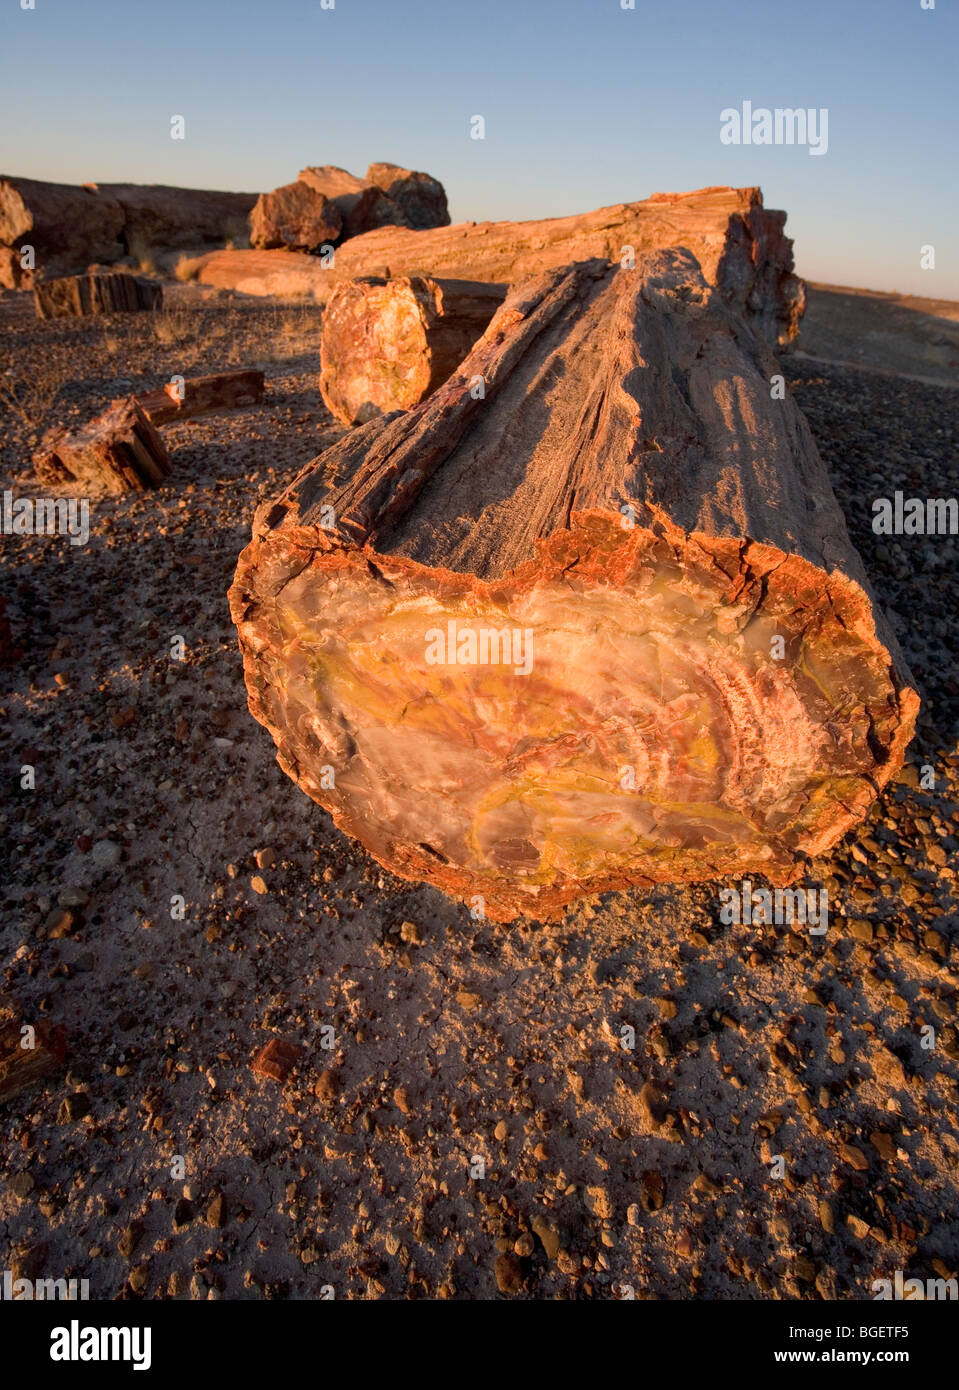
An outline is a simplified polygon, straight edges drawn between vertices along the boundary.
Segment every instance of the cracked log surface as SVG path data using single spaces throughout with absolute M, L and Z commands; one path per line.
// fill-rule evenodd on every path
M 606 207 L 566 217 L 523 222 L 463 223 L 421 231 L 387 227 L 349 240 L 336 251 L 334 267 L 324 267 L 317 259 L 281 251 L 220 251 L 205 258 L 199 277 L 203 283 L 253 294 L 310 293 L 324 303 L 340 281 L 365 275 L 426 276 L 514 285 L 544 270 L 599 256 L 620 265 L 624 247 L 633 247 L 635 254 L 671 246 L 684 246 L 696 256 L 706 280 L 719 288 L 727 301 L 747 315 L 771 344 L 787 344 L 797 335 L 805 304 L 804 285 L 795 275 L 791 240 L 784 235 L 786 212 L 764 208 L 761 189 L 719 186 L 682 193 L 658 193 L 645 200 Z
M 900 767 L 919 703 L 892 633 L 876 607 L 805 419 L 790 399 L 772 400 L 769 382 L 778 365 L 752 328 L 709 286 L 688 250 L 649 252 L 630 272 L 595 260 L 551 271 L 514 290 L 459 371 L 418 408 L 357 427 L 307 466 L 276 501 L 259 508 L 231 590 L 252 713 L 273 734 L 282 768 L 388 869 L 467 899 L 479 894 L 490 918 L 551 917 L 580 895 L 632 885 L 717 879 L 757 871 L 784 885 L 864 817 L 878 790 Z M 485 379 L 484 399 L 468 389 L 476 375 Z

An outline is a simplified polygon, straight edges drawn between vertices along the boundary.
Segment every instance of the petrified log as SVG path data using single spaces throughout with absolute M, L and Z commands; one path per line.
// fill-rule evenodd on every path
M 705 880 L 757 871 L 785 884 L 864 816 L 878 791 L 900 766 L 919 704 L 893 635 L 876 608 L 805 419 L 790 399 L 773 399 L 769 382 L 778 365 L 756 332 L 708 285 L 690 252 L 677 248 L 644 255 L 630 271 L 594 261 L 548 272 L 512 293 L 459 371 L 413 411 L 360 425 L 306 467 L 278 499 L 259 508 L 231 590 L 252 714 L 272 732 L 282 768 L 391 871 L 482 902 L 488 917 L 552 916 L 578 896 L 635 884 Z
M 160 390 L 136 396 L 137 404 L 155 427 L 220 409 L 234 409 L 256 404 L 262 400 L 264 389 L 264 373 L 253 368 L 186 379 L 181 382 L 169 382 Z
M 44 484 L 54 487 L 64 483 L 80 486 L 92 493 L 120 494 L 158 486 L 171 470 L 166 449 L 156 429 L 139 406 L 134 396 L 114 401 L 107 410 L 83 428 L 71 432 L 60 426 L 47 433 L 34 457 L 35 472 Z
M 95 187 L 72 186 L 4 175 L 0 180 L 0 243 L 17 248 L 28 245 L 34 248 L 35 269 L 49 275 L 82 268 L 92 261 L 112 262 L 126 254 L 121 235 L 124 223 L 124 211 L 116 199 Z M 22 272 L 18 255 L 13 265 L 15 283 L 3 282 L 13 288 L 34 283 L 32 272 Z
M 389 163 L 371 163 L 367 171 L 366 182 L 382 189 L 402 210 L 411 227 L 420 230 L 447 226 L 450 222 L 446 194 L 441 183 L 426 173 L 411 170 Z
M 250 214 L 250 241 L 253 248 L 284 248 L 317 254 L 323 246 L 335 243 L 341 231 L 342 217 L 336 204 L 305 182 L 297 181 L 260 196 Z
M 80 271 L 92 263 L 111 264 L 129 253 L 154 248 L 171 248 L 223 241 L 235 229 L 244 225 L 257 195 L 147 185 L 117 184 L 73 186 L 11 176 L 0 177 L 0 248 L 0 285 L 11 288 L 30 287 L 34 282 L 34 271 L 48 277 Z M 34 248 L 34 270 L 23 269 L 19 249 L 28 245 Z
M 784 345 L 796 337 L 804 306 L 804 285 L 793 273 L 792 241 L 783 235 L 786 213 L 764 208 L 759 188 L 736 189 L 719 187 L 682 194 L 656 194 L 643 202 L 617 205 L 565 218 L 516 223 L 466 223 L 422 232 L 389 228 L 353 238 L 337 249 L 333 267 L 279 253 L 233 251 L 213 253 L 205 259 L 198 276 L 204 283 L 254 294 L 312 292 L 319 303 L 327 299 L 339 281 L 365 275 L 428 276 L 514 284 L 545 269 L 599 256 L 618 264 L 629 260 L 628 248 L 635 253 L 675 245 L 687 246 L 698 259 L 707 282 L 718 286 L 729 303 L 746 313 L 770 343 Z
M 467 281 L 437 281 L 419 277 L 365 277 L 340 284 L 325 307 L 321 339 L 321 394 L 332 414 L 347 424 L 362 423 L 378 415 L 411 408 L 447 380 L 485 330 L 506 295 L 507 287 Z
M 121 273 L 96 272 L 91 274 L 36 281 L 33 292 L 36 314 L 41 319 L 159 310 L 162 306 L 163 293 L 161 284 L 144 277 Z
M 389 225 L 406 227 L 411 225 L 399 203 L 395 201 L 381 188 L 374 184 L 366 184 L 339 166 L 309 166 L 300 172 L 299 179 L 331 200 L 339 209 L 342 221 L 341 241 Z

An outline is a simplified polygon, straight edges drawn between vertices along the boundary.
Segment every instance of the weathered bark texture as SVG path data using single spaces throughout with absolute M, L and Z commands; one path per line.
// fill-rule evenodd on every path
M 320 388 L 326 405 L 337 418 L 348 424 L 363 423 L 379 415 L 413 407 L 447 379 L 467 355 L 505 298 L 507 287 L 462 281 L 437 281 L 423 277 L 402 278 L 364 277 L 341 284 L 328 302 L 323 315 Z
M 28 1087 L 45 1078 L 62 1067 L 66 1060 L 66 1046 L 64 1030 L 39 1022 L 33 1025 L 33 1037 L 24 1033 L 20 1021 L 0 1025 L 0 1105 L 12 1098 Z M 34 1045 L 23 1046 L 25 1041 Z
M 317 254 L 323 246 L 333 246 L 340 234 L 343 219 L 337 205 L 308 184 L 297 181 L 260 196 L 250 215 L 250 239 L 252 247 L 262 249 L 281 248 Z
M 190 247 L 219 242 L 243 229 L 257 195 L 157 186 L 115 184 L 72 186 L 10 176 L 0 177 L 0 287 L 29 289 L 36 280 L 84 270 L 92 263 L 110 264 L 129 254 L 140 255 L 152 249 Z M 27 245 L 34 247 L 35 269 L 23 269 L 19 250 Z
M 163 293 L 161 284 L 143 277 L 121 273 L 98 273 L 37 281 L 33 293 L 37 316 L 42 319 L 158 310 L 162 307 Z
M 403 211 L 410 227 L 421 230 L 446 226 L 450 223 L 446 194 L 441 183 L 426 173 L 411 170 L 389 163 L 372 163 L 367 170 L 366 182 L 382 189 Z
M 688 247 L 697 258 L 707 281 L 719 287 L 727 301 L 747 314 L 770 343 L 785 345 L 797 335 L 804 306 L 804 285 L 793 273 L 792 241 L 783 235 L 786 213 L 764 208 L 759 188 L 711 188 L 683 194 L 656 194 L 643 202 L 617 205 L 565 218 L 519 223 L 465 223 L 423 232 L 390 228 L 356 237 L 338 248 L 332 268 L 282 255 L 239 251 L 214 253 L 205 259 L 198 278 L 205 283 L 255 294 L 307 292 L 323 303 L 340 281 L 366 275 L 427 276 L 515 284 L 539 271 L 598 256 L 620 265 L 627 247 L 640 252 L 677 245 Z
M 919 704 L 893 635 L 876 608 L 806 422 L 792 401 L 770 398 L 776 363 L 758 335 L 707 283 L 690 252 L 675 248 L 641 256 L 634 271 L 591 262 L 548 272 L 512 293 L 459 371 L 420 407 L 358 427 L 313 461 L 275 502 L 261 506 L 230 591 L 253 715 L 273 733 L 282 768 L 391 871 L 466 898 L 479 894 L 490 917 L 551 916 L 580 895 L 636 884 L 706 880 L 759 871 L 784 884 L 864 817 L 878 791 L 901 765 Z
M 310 166 L 300 172 L 299 179 L 334 202 L 340 212 L 342 220 L 341 238 L 346 239 L 389 225 L 404 227 L 411 225 L 399 203 L 390 198 L 383 189 L 373 184 L 367 184 L 346 171 L 336 166 Z
M 158 486 L 169 473 L 170 467 L 166 449 L 156 429 L 139 406 L 134 396 L 112 402 L 109 408 L 83 428 L 70 432 L 61 426 L 47 433 L 34 457 L 35 470 L 41 482 L 52 487 L 62 484 L 77 485 L 92 493 L 120 494 Z
M 264 373 L 254 368 L 187 379 L 180 383 L 169 383 L 161 390 L 143 394 L 136 397 L 137 404 L 155 427 L 221 409 L 234 409 L 256 404 L 262 400 L 265 382 Z

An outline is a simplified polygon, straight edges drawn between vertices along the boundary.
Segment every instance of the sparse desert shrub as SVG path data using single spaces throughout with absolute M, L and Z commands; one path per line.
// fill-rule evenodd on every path
M 181 255 L 174 269 L 175 278 L 179 281 L 184 283 L 196 280 L 203 262 L 204 256 L 192 257 Z
M 136 261 L 140 272 L 155 273 L 157 269 L 155 251 L 140 234 L 133 234 L 129 239 L 128 246 L 129 253 Z
M 39 433 L 47 423 L 62 387 L 73 375 L 65 366 L 53 366 L 48 361 L 38 368 L 34 363 L 18 362 L 11 353 L 6 353 L 0 361 L 0 406 L 4 413 L 16 418 L 29 430 Z

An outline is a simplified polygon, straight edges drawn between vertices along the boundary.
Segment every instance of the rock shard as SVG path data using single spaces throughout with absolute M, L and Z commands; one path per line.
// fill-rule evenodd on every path
M 865 816 L 879 790 L 900 767 L 919 703 L 896 641 L 874 601 L 807 424 L 792 399 L 772 399 L 768 380 L 779 368 L 759 334 L 708 281 L 687 248 L 640 254 L 632 270 L 595 260 L 550 270 L 514 290 L 458 371 L 419 407 L 353 429 L 306 467 L 277 499 L 259 508 L 230 593 L 252 714 L 271 731 L 283 770 L 379 861 L 402 878 L 426 881 L 497 919 L 553 917 L 581 896 L 636 885 L 714 880 L 758 872 L 785 886 Z

